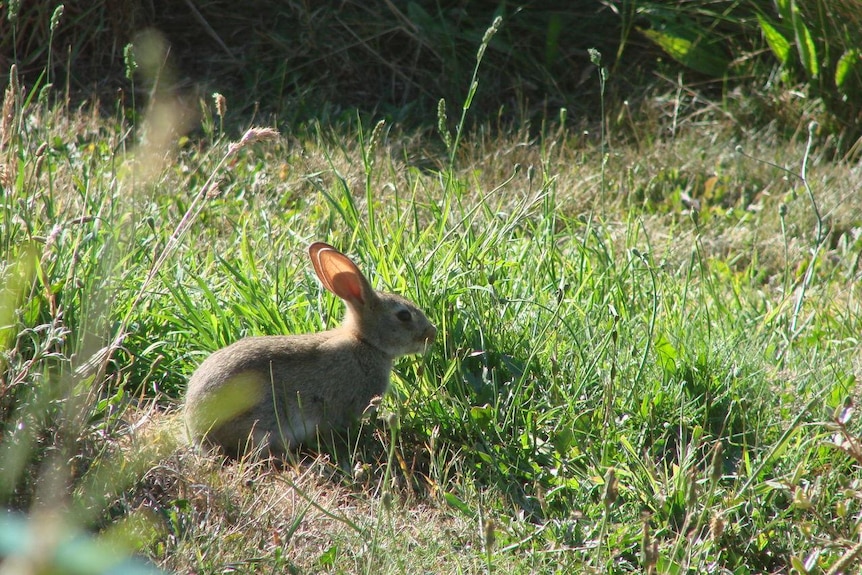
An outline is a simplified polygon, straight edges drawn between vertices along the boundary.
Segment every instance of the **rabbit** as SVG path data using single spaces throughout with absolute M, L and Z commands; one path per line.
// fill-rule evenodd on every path
M 315 242 L 307 249 L 316 274 L 323 286 L 346 302 L 346 312 L 340 327 L 312 334 L 247 337 L 217 351 L 204 360 L 190 378 L 183 408 L 185 426 L 193 443 L 219 447 L 227 456 L 236 458 L 247 453 L 283 455 L 322 432 L 344 430 L 361 415 L 374 397 L 382 396 L 388 388 L 393 360 L 404 355 L 424 352 L 433 344 L 437 329 L 415 305 L 399 295 L 375 291 L 356 265 L 345 255 L 324 242 Z

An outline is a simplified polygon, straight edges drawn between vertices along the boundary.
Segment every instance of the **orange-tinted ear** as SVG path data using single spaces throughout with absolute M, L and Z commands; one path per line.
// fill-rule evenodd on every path
M 319 259 L 320 252 L 324 250 L 336 250 L 330 245 L 323 242 L 314 242 L 308 247 L 309 256 L 312 262 L 315 272 L 319 279 L 326 289 L 332 292 L 333 290 L 323 272 L 323 269 Z
M 348 257 L 338 251 L 333 247 L 323 242 L 315 242 L 309 248 L 309 254 L 316 273 L 324 287 L 334 294 L 348 302 L 365 305 L 367 292 L 370 288 L 368 283 L 359 269 Z

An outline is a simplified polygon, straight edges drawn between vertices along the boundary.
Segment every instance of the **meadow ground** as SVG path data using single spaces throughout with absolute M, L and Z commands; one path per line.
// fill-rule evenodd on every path
M 13 98 L 2 129 L 2 360 L 0 490 L 5 507 L 26 511 L 42 543 L 5 564 L 34 569 L 59 557 L 67 531 L 86 530 L 96 543 L 119 547 L 173 572 L 500 573 L 849 573 L 858 555 L 862 497 L 862 447 L 855 407 L 861 373 L 862 175 L 859 166 L 830 160 L 816 126 L 801 122 L 797 136 L 737 121 L 731 113 L 700 114 L 688 92 L 651 98 L 627 120 L 600 133 L 586 131 L 572 117 L 524 130 L 477 127 L 461 137 L 357 121 L 333 128 L 225 133 L 213 102 L 201 102 L 202 126 L 183 137 L 181 115 L 171 104 L 156 101 L 141 120 L 89 106 L 77 110 Z M 335 447 L 304 451 L 282 468 L 250 460 L 227 465 L 184 444 L 177 415 L 186 380 L 206 354 L 247 334 L 312 332 L 337 323 L 342 306 L 315 281 L 303 251 L 312 240 L 327 240 L 355 257 L 377 287 L 402 293 L 419 304 L 440 329 L 437 343 L 426 356 L 401 359 L 381 408 Z

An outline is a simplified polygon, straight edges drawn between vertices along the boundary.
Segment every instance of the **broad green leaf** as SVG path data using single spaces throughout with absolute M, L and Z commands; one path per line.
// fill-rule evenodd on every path
M 16 318 L 16 311 L 21 304 L 21 300 L 25 298 L 29 288 L 35 278 L 38 258 L 35 246 L 30 246 L 23 250 L 17 262 L 4 263 L 3 276 L 0 280 L 4 281 L 0 288 L 0 353 L 6 351 L 13 342 L 18 326 Z M 25 170 L 19 170 L 19 174 L 23 174 Z
M 545 65 L 551 67 L 557 60 L 559 53 L 559 40 L 563 27 L 563 21 L 559 14 L 551 14 L 546 32 L 545 47 Z
M 551 439 L 558 454 L 562 455 L 566 455 L 569 449 L 574 443 L 575 436 L 572 430 L 567 426 L 555 433 Z
M 835 85 L 839 88 L 843 88 L 848 76 L 855 66 L 860 63 L 860 51 L 854 48 L 844 52 L 838 61 L 836 66 L 835 79 Z
M 463 501 L 451 492 L 445 492 L 444 497 L 445 501 L 452 507 L 460 511 L 466 515 L 470 517 L 475 517 L 474 511 Z
M 481 428 L 485 429 L 489 428 L 492 424 L 494 416 L 494 408 L 487 403 L 482 406 L 475 406 L 470 409 L 470 415 L 472 420 L 478 424 Z
M 333 545 L 326 550 L 318 559 L 318 563 L 323 567 L 330 567 L 334 565 L 338 554 L 338 545 Z
M 676 368 L 676 361 L 679 355 L 677 350 L 663 334 L 660 334 L 657 339 L 654 345 L 658 358 L 659 363 L 665 372 L 673 372 Z
M 799 573 L 804 574 L 810 573 L 805 567 L 802 561 L 798 557 L 794 555 L 795 556 L 791 556 L 791 564 Z
M 672 28 L 666 26 L 664 30 L 650 29 L 641 29 L 642 33 L 666 52 L 670 57 L 689 68 L 703 74 L 714 77 L 723 77 L 730 63 L 720 51 L 716 45 L 705 42 L 696 34 L 680 26 Z
M 770 48 L 783 66 L 787 63 L 790 51 L 790 42 L 763 16 L 759 14 L 757 16 L 761 29 Z
M 819 73 L 819 68 L 816 47 L 810 31 L 804 22 L 795 3 L 792 3 L 792 20 L 797 48 L 802 64 L 810 78 L 814 79 L 818 77 Z
M 792 0 L 776 0 L 776 5 L 779 14 L 781 18 L 788 21 L 792 20 L 791 9 L 792 4 Z
M 657 560 L 656 569 L 661 573 L 665 573 L 669 575 L 679 575 L 684 572 L 680 563 L 664 555 L 660 555 Z

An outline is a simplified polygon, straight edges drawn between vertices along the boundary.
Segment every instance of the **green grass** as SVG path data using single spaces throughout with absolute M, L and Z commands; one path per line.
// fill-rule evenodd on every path
M 347 573 L 482 572 L 530 573 L 837 572 L 838 560 L 854 561 L 860 521 L 860 426 L 853 411 L 860 373 L 860 174 L 853 166 L 828 161 L 825 150 L 706 114 L 665 114 L 668 96 L 649 100 L 632 118 L 628 143 L 616 141 L 614 124 L 604 142 L 552 123 L 533 131 L 457 130 L 461 140 L 451 145 L 364 118 L 253 144 L 225 134 L 206 101 L 204 128 L 188 140 L 165 130 L 180 125 L 177 109 L 155 105 L 138 125 L 121 109 L 110 120 L 90 109 L 70 111 L 14 95 L 0 139 L 4 172 L 0 239 L 3 251 L 0 497 L 6 507 L 29 512 L 31 525 L 74 526 L 172 572 L 218 573 L 226 570 Z M 309 241 L 327 240 L 352 255 L 378 288 L 401 292 L 419 304 L 441 331 L 429 355 L 400 360 L 381 410 L 348 435 L 349 452 L 308 450 L 282 470 L 248 461 L 227 465 L 180 442 L 176 412 L 188 377 L 207 353 L 248 334 L 312 332 L 338 323 L 342 305 L 316 283 L 304 254 Z M 48 558 L 62 537 L 39 556 L 18 555 L 23 563 Z M 693 104 L 679 91 L 672 107 L 678 112 Z

